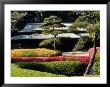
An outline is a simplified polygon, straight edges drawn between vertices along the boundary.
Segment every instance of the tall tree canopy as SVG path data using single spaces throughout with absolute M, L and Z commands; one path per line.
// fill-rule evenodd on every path
M 93 66 L 96 53 L 96 42 L 99 37 L 100 39 L 100 12 L 98 11 L 83 11 L 85 12 L 81 12 L 81 16 L 79 16 L 73 24 L 73 25 L 69 27 L 69 31 L 72 32 L 77 32 L 78 27 L 79 28 L 83 28 L 87 29 L 88 34 L 89 32 L 90 37 L 94 38 L 93 39 L 94 45 L 93 43 L 94 52 L 90 59 L 90 61 L 87 68 L 85 72 L 85 75 L 89 74 L 92 67 Z
M 78 18 L 81 14 L 80 10 L 79 12 L 77 11 L 12 11 L 11 14 L 11 26 L 12 30 L 16 30 L 16 29 L 20 30 L 24 28 L 27 23 L 42 23 L 44 19 L 50 17 L 51 15 L 55 15 L 63 20 L 61 21 L 63 22 L 68 22 L 66 23 L 71 22 L 72 22 L 76 20 L 76 18 Z

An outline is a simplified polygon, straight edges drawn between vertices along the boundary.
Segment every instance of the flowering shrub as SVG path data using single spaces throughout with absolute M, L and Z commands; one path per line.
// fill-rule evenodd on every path
M 11 50 L 11 57 L 39 57 L 37 56 L 41 57 L 44 56 L 42 57 L 47 56 L 45 57 L 52 56 L 57 56 L 61 55 L 61 51 L 56 50 L 52 50 L 44 48 L 39 48 L 35 49 L 17 49 Z
M 11 59 L 13 63 L 14 62 L 43 62 L 56 61 L 64 61 L 64 57 L 62 56 L 58 56 L 54 57 L 14 57 Z
M 94 48 L 90 48 L 88 51 L 89 53 L 90 58 L 91 57 L 93 53 Z M 96 47 L 97 53 L 95 54 L 100 53 L 100 47 Z
M 87 65 L 88 65 L 89 61 L 90 61 L 90 57 L 88 56 L 69 56 L 65 57 L 65 60 L 70 61 L 78 61 L 82 62 Z

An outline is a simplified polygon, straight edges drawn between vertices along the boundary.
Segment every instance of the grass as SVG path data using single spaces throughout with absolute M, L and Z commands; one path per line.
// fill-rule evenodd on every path
M 14 77 L 67 77 L 64 75 L 59 75 L 45 72 L 35 71 L 36 70 L 23 69 L 19 68 L 19 66 L 14 63 L 12 63 L 11 66 L 11 76 Z M 99 77 L 99 75 L 88 75 L 86 76 L 70 76 L 73 77 Z
M 37 71 L 35 70 L 23 69 L 19 68 L 19 66 L 14 63 L 12 63 L 11 66 L 11 76 L 14 77 L 66 77 L 63 75 L 59 75 L 50 73 Z

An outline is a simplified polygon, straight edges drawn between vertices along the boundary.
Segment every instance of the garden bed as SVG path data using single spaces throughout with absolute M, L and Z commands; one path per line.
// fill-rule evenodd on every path
M 54 57 L 12 57 L 11 60 L 13 62 L 44 62 L 57 61 L 64 61 L 64 57 L 62 56 L 56 56 Z
M 44 48 L 38 48 L 34 49 L 15 49 L 11 50 L 11 57 L 43 57 L 46 56 L 44 57 L 55 56 L 60 56 L 61 55 L 61 51 L 56 50 L 52 50 Z

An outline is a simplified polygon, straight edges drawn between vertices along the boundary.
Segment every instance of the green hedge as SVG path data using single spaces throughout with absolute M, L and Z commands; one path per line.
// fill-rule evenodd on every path
M 96 56 L 96 61 L 94 65 L 93 64 L 93 68 L 94 74 L 99 75 L 100 75 L 100 53 L 97 53 Z
M 35 70 L 48 72 L 56 74 L 58 74 L 62 75 L 60 74 L 69 76 L 76 75 L 82 75 L 85 70 L 86 67 L 85 64 L 82 63 L 77 61 L 58 61 L 56 62 L 36 62 L 38 63 L 32 62 L 24 62 L 16 63 L 20 66 L 19 67 L 26 69 L 28 69 Z
M 20 67 L 15 64 L 17 63 L 13 63 L 12 65 L 11 63 L 11 76 L 14 77 L 66 77 L 63 75 L 58 75 L 50 73 L 37 71 L 36 70 L 32 70 L 19 68 Z
M 93 67 L 94 72 L 96 75 L 100 75 L 100 60 L 97 60 Z

